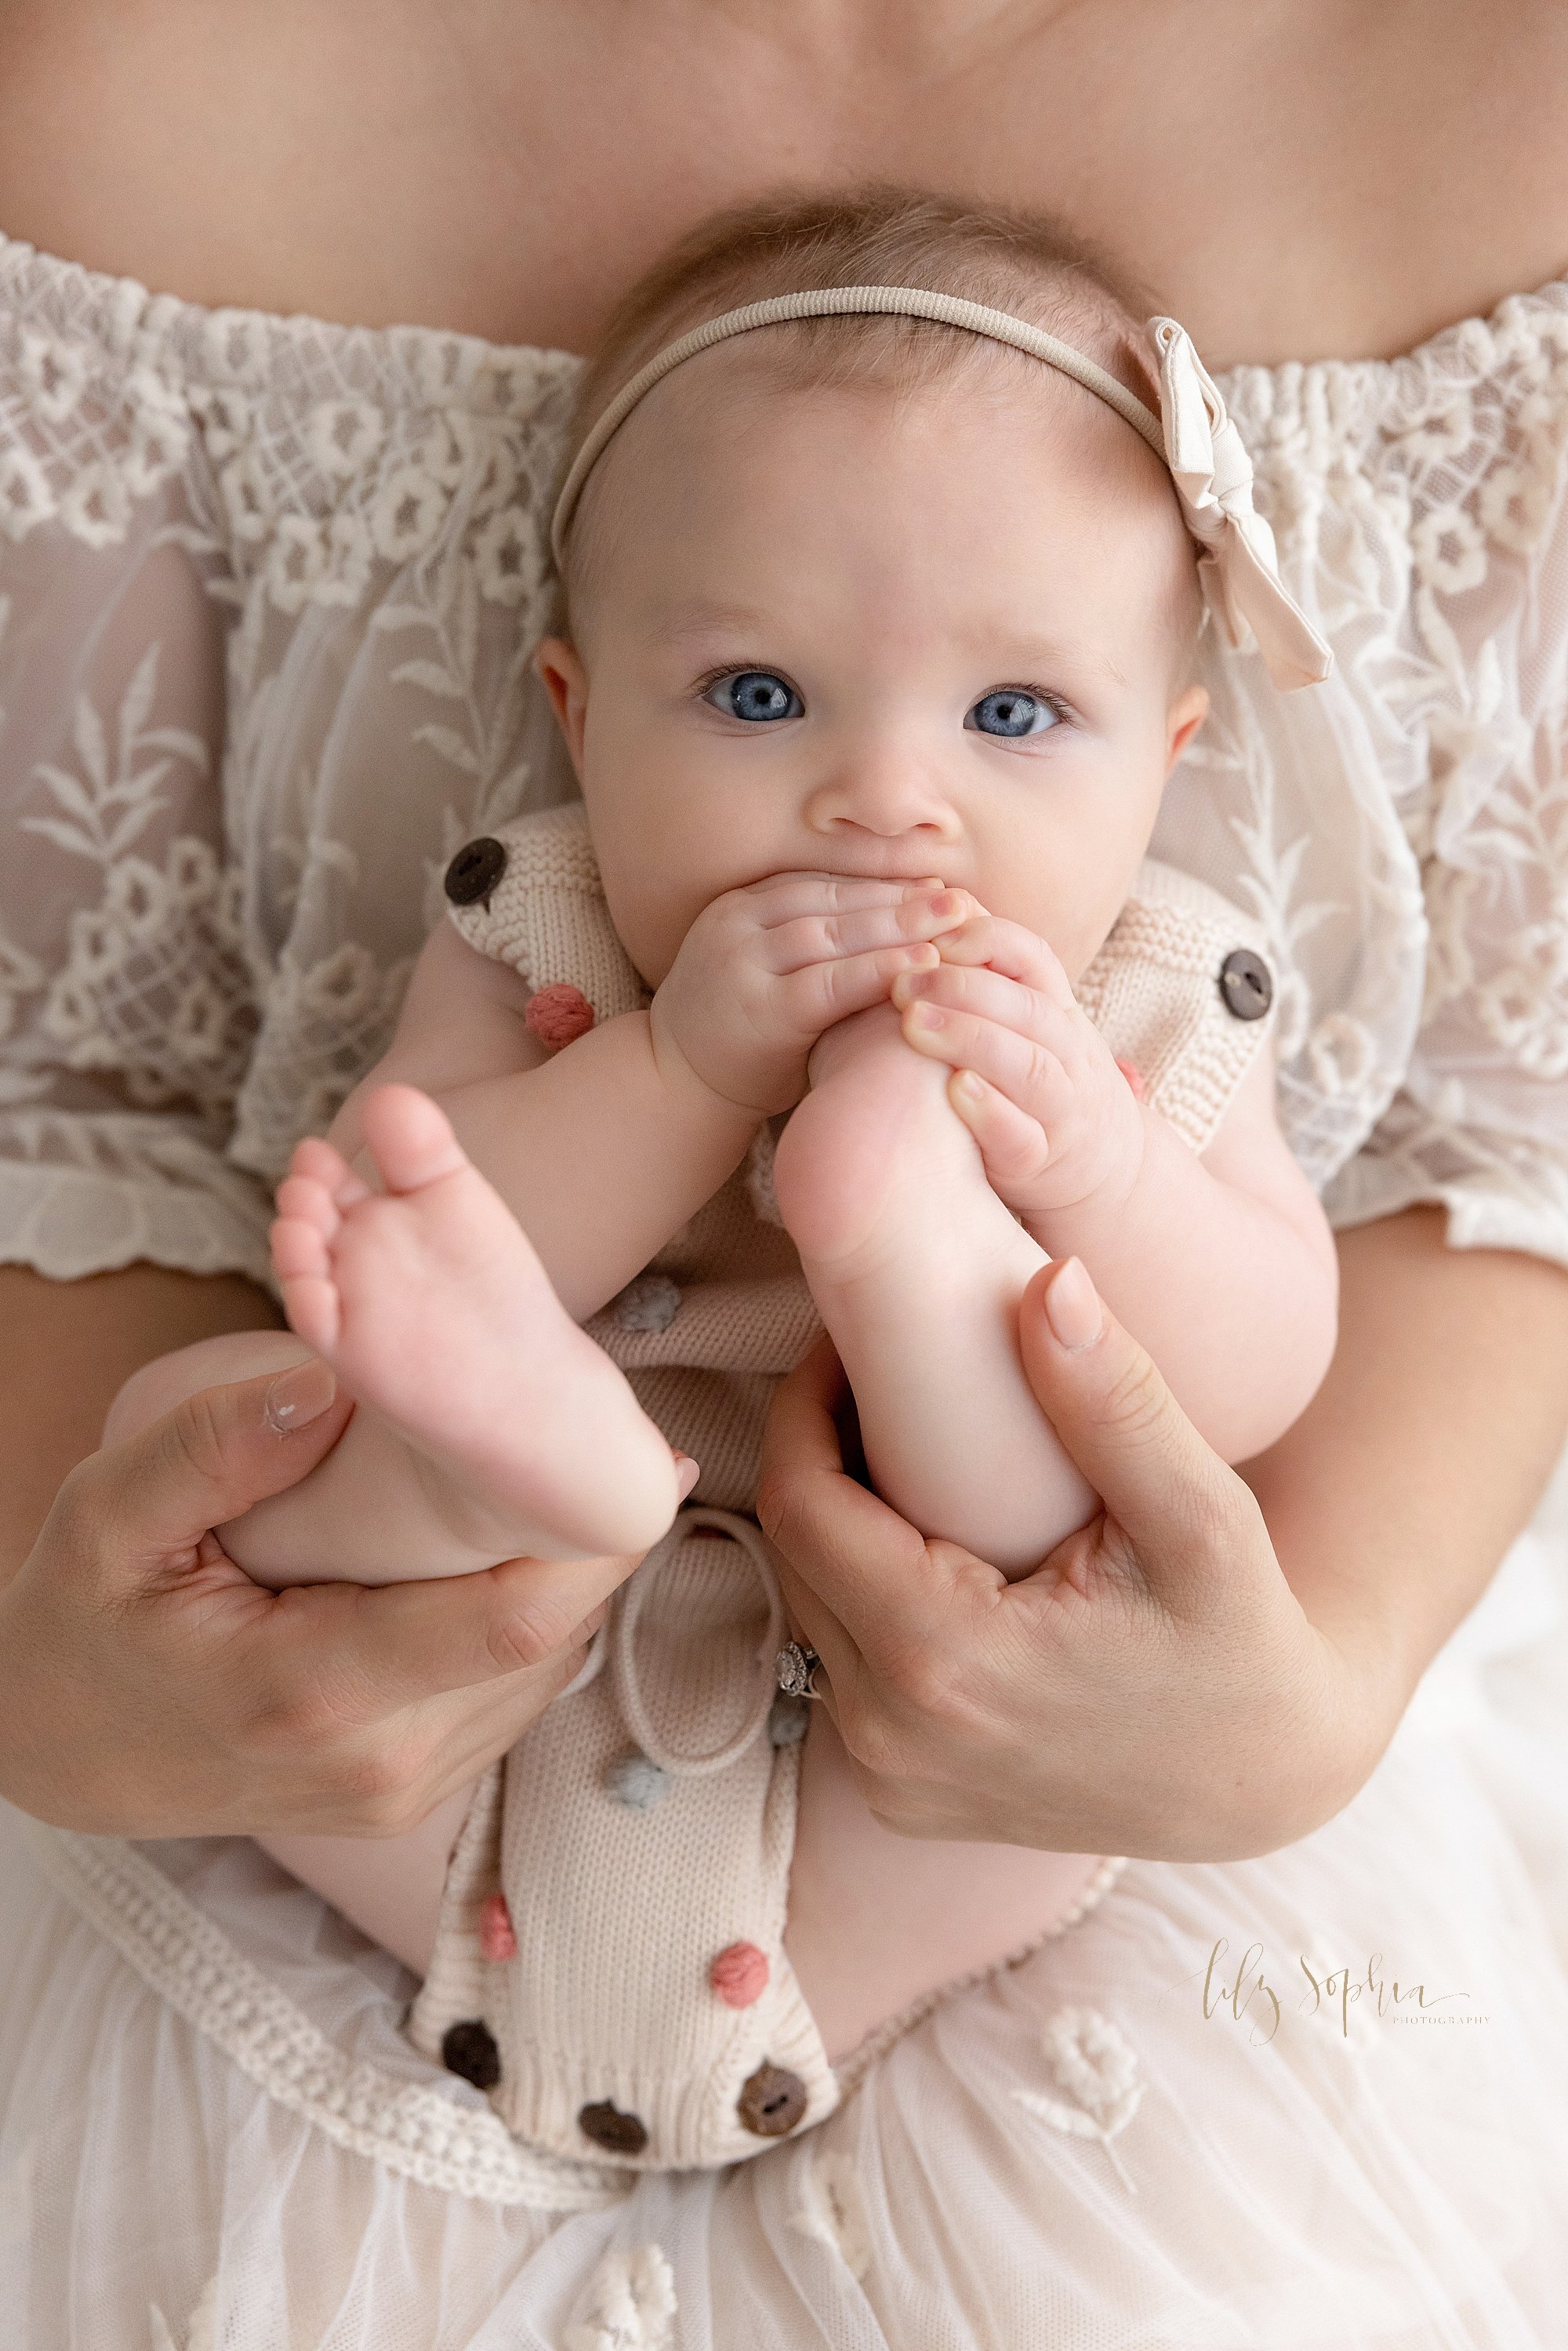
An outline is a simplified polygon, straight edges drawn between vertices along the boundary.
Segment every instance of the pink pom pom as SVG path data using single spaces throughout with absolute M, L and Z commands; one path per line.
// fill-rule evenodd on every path
M 1143 1101 L 1145 1092 L 1145 1084 L 1141 1072 L 1132 1062 L 1117 1058 L 1115 1065 L 1124 1076 L 1135 1100 Z
M 738 1941 L 720 1952 L 710 1964 L 709 1983 L 724 2003 L 735 2009 L 747 2008 L 759 1998 L 769 1979 L 769 1962 L 761 1949 L 748 1941 Z
M 479 1939 L 483 1957 L 489 1962 L 503 1962 L 517 1958 L 518 1947 L 505 1896 L 497 1891 L 486 1897 L 481 1907 L 479 1926 Z
M 546 1046 L 555 1050 L 569 1044 L 595 1026 L 595 1010 L 579 988 L 565 982 L 549 985 L 535 993 L 525 1007 L 524 1018 L 528 1029 Z

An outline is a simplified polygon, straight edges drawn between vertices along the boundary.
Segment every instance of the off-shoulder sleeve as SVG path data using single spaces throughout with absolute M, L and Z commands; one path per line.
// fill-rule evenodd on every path
M 1451 450 L 1475 446 L 1484 413 L 1479 392 L 1448 413 L 1449 457 L 1420 469 L 1412 533 L 1412 644 L 1422 656 L 1408 712 L 1419 733 L 1430 782 L 1425 806 L 1407 805 L 1405 823 L 1418 866 L 1427 927 L 1425 994 L 1412 1051 L 1398 1089 L 1364 1146 L 1332 1186 L 1326 1205 L 1337 1225 L 1358 1223 L 1422 1201 L 1446 1208 L 1451 1246 L 1522 1250 L 1568 1265 L 1568 311 L 1538 303 L 1495 325 L 1490 387 L 1503 382 L 1485 465 L 1457 471 Z
M 236 1091 L 257 1023 L 241 932 L 238 878 L 225 862 L 217 762 L 224 725 L 225 617 L 203 580 L 204 556 L 178 492 L 188 424 L 124 355 L 103 358 L 0 317 L 0 1258 L 65 1280 L 141 1259 L 192 1271 L 266 1274 L 267 1190 L 225 1158 Z

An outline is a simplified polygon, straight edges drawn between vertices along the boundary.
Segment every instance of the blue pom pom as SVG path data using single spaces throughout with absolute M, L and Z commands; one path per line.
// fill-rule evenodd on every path
M 769 1713 L 768 1727 L 770 1742 L 778 1750 L 796 1745 L 805 1739 L 809 1726 L 809 1701 L 801 1698 L 780 1694 L 775 1700 Z
M 621 1328 L 630 1331 L 664 1332 L 674 1321 L 681 1304 L 681 1290 L 668 1276 L 654 1272 L 645 1272 L 636 1277 L 611 1303 L 609 1310 L 612 1320 Z
M 635 1811 L 649 1811 L 664 1800 L 671 1783 L 671 1775 L 640 1750 L 634 1750 L 614 1761 L 605 1774 L 604 1786 L 612 1799 Z

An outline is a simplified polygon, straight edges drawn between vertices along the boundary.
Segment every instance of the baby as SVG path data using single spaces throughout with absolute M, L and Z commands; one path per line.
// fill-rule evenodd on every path
M 137 1374 L 110 1414 L 116 1437 L 196 1387 L 319 1353 L 358 1401 L 343 1438 L 310 1478 L 220 1531 L 231 1556 L 262 1583 L 440 1577 L 512 1559 L 656 1551 L 621 1590 L 587 1669 L 499 1765 L 405 1838 L 263 1841 L 423 1977 L 413 2037 L 489 2093 L 513 2130 L 563 2153 L 642 2166 L 726 2163 L 830 2112 L 867 2036 L 943 1984 L 1029 1947 L 1067 1912 L 1103 1857 L 900 1840 L 872 1818 L 825 1709 L 777 1695 L 772 1664 L 787 1629 L 752 1505 L 768 1395 L 825 1324 L 851 1378 L 871 1482 L 915 1526 L 1023 1575 L 1098 1508 L 1034 1402 L 1018 1353 L 1019 1298 L 1047 1259 L 1077 1254 L 1214 1447 L 1237 1461 L 1271 1443 L 1312 1397 L 1335 1342 L 1335 1259 L 1322 1214 L 1276 1126 L 1264 943 L 1237 909 L 1145 856 L 1166 778 L 1207 713 L 1194 663 L 1205 598 L 1238 642 L 1250 623 L 1281 684 L 1323 674 L 1323 648 L 1279 584 L 1240 446 L 1180 329 L 1143 330 L 1105 272 L 1050 223 L 877 191 L 733 214 L 687 240 L 623 305 L 582 385 L 574 462 L 556 517 L 569 630 L 538 650 L 583 798 L 468 844 L 445 877 L 451 913 L 418 961 L 392 1046 L 281 1185 L 273 1256 L 294 1333 L 214 1340 Z

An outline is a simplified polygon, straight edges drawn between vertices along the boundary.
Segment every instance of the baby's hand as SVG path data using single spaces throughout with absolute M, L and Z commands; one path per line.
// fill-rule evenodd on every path
M 954 1069 L 948 1097 L 979 1145 L 992 1187 L 1046 1249 L 1053 1248 L 1050 1220 L 1091 1203 L 1112 1204 L 1130 1193 L 1142 1166 L 1145 1123 L 1130 1084 L 1099 1032 L 1076 1001 L 1060 961 L 1041 939 L 1020 925 L 984 914 L 941 937 L 939 968 L 903 973 L 891 987 L 909 1044 Z
M 937 964 L 932 939 L 974 915 L 975 901 L 932 880 L 904 883 L 797 872 L 775 876 L 716 898 L 694 923 L 651 1006 L 655 1050 L 677 1053 L 712 1093 L 761 1119 L 794 1106 L 806 1092 L 807 1057 L 821 1034 L 845 1018 L 886 999 L 894 977 Z

